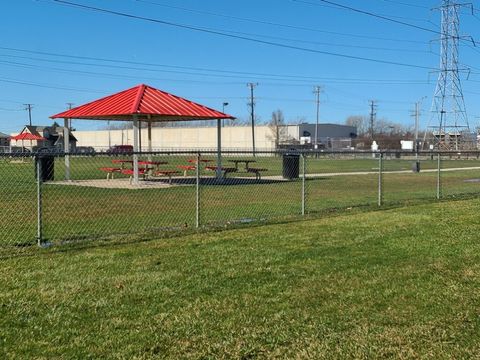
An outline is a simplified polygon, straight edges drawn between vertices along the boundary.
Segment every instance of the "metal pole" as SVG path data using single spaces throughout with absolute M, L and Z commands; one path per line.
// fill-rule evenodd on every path
M 380 153 L 379 156 L 379 164 L 378 183 L 378 206 L 382 206 L 383 202 L 383 153 Z
M 223 102 L 222 107 L 222 113 L 225 114 L 225 107 L 229 105 L 229 103 L 227 102 Z M 222 121 L 222 127 L 224 127 L 225 126 L 224 119 Z
M 139 122 L 139 131 L 138 129 L 139 137 L 139 151 L 141 154 L 142 150 L 142 123 L 140 119 Z
M 314 89 L 314 93 L 316 94 L 316 116 L 315 135 L 314 148 L 317 149 L 318 149 L 318 132 L 319 120 L 320 100 L 321 87 L 320 86 L 316 86 Z
M 200 228 L 200 157 L 201 157 L 200 153 L 197 154 L 196 169 L 196 218 L 195 222 L 196 224 L 196 228 Z
M 70 156 L 67 154 L 70 152 L 70 148 L 69 143 L 70 138 L 69 123 L 69 119 L 65 117 L 64 122 L 64 135 L 63 133 L 64 139 L 64 146 L 65 160 L 64 158 L 65 164 L 65 180 L 70 180 Z
M 437 165 L 437 177 L 436 192 L 436 196 L 437 200 L 440 200 L 441 198 L 441 156 L 440 152 L 438 152 Z
M 147 128 L 148 146 L 148 153 L 149 151 L 148 160 L 151 161 L 152 161 L 152 123 L 149 118 L 149 120 L 147 122 Z
M 250 96 L 251 116 L 252 137 L 252 152 L 254 157 L 256 156 L 255 143 L 255 109 L 254 92 L 254 88 L 259 84 L 249 83 L 246 85 L 250 87 Z
M 139 139 L 139 133 L 138 116 L 134 114 L 133 119 L 133 139 L 134 145 L 133 143 L 134 148 L 133 163 L 133 181 L 134 185 L 138 185 L 139 183 L 139 175 L 138 170 L 139 172 L 138 163 Z
M 302 152 L 301 156 L 302 158 L 302 173 L 303 171 L 302 180 L 302 216 L 306 215 L 305 214 L 306 206 L 306 163 L 305 156 Z
M 217 119 L 217 162 L 216 177 L 219 182 L 222 178 L 222 161 L 221 156 L 222 136 L 222 128 L 221 124 L 222 120 L 221 119 Z
M 111 134 L 110 121 L 107 121 L 108 135 L 108 149 L 112 148 L 111 147 Z
M 37 174 L 36 172 L 37 178 L 37 245 L 40 246 L 42 245 L 43 238 L 42 207 L 42 182 L 41 175 L 42 171 L 41 166 L 41 162 L 39 157 L 38 154 L 35 158 L 36 163 L 37 167 Z
M 414 142 L 415 156 L 417 163 L 418 161 L 418 139 L 419 121 L 419 102 L 416 102 L 415 105 L 415 144 Z
M 28 111 L 29 119 L 29 125 L 32 126 L 32 118 L 31 114 L 32 110 L 32 105 L 34 104 L 23 104 L 27 107 L 24 109 Z

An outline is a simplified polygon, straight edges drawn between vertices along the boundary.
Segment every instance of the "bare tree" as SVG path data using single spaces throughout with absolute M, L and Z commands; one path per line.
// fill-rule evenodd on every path
M 286 141 L 286 132 L 287 132 L 285 120 L 282 110 L 278 109 L 272 113 L 272 117 L 268 125 L 271 131 L 271 138 L 275 142 L 275 147 L 277 150 L 281 142 Z
M 360 115 L 351 115 L 353 116 L 349 116 L 345 121 L 345 125 L 352 126 L 356 127 L 357 131 L 357 136 L 362 137 L 366 135 L 368 131 L 368 121 L 367 117 Z

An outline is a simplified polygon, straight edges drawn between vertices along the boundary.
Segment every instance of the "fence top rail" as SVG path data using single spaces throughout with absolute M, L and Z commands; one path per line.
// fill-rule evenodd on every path
M 434 155 L 449 156 L 460 156 L 464 155 L 480 157 L 480 150 L 456 151 L 442 151 L 432 150 L 415 152 L 406 150 L 383 150 L 379 151 L 361 150 L 348 150 L 344 151 L 292 149 L 270 150 L 258 150 L 254 151 L 242 149 L 237 150 L 227 149 L 222 151 L 222 155 L 276 155 L 293 154 L 309 156 L 310 155 L 372 155 L 411 155 L 430 156 Z M 47 156 L 49 155 L 57 157 L 74 156 L 83 156 L 87 157 L 100 156 L 108 156 L 157 155 L 171 156 L 176 155 L 205 155 L 210 156 L 217 155 L 217 151 L 209 149 L 204 150 L 198 149 L 192 150 L 168 150 L 148 151 L 134 152 L 130 151 L 120 152 L 81 152 L 45 151 L 23 152 L 0 153 L 0 158 L 23 158 L 27 157 L 32 158 Z

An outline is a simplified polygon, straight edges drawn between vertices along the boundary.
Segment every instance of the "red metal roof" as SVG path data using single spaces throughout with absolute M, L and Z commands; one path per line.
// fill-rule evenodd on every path
M 10 137 L 11 140 L 46 140 L 44 137 L 29 133 L 25 132 L 15 136 Z
M 174 121 L 197 120 L 220 119 L 234 119 L 234 117 L 182 98 L 143 84 L 77 107 L 67 111 L 51 116 L 52 119 L 60 118 L 114 120 L 132 120 L 133 115 L 138 115 L 140 120 L 161 121 Z

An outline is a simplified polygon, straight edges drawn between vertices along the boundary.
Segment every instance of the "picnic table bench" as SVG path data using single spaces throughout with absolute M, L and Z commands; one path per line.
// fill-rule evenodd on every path
M 123 169 L 122 168 L 121 173 L 125 175 L 129 175 L 129 180 L 131 184 L 132 182 L 132 181 L 134 173 L 133 169 Z M 147 173 L 146 169 L 142 168 L 139 168 L 138 170 L 138 174 L 144 177 L 142 178 L 145 179 L 147 174 Z
M 247 170 L 247 172 L 255 174 L 256 180 L 261 180 L 261 172 L 269 171 L 267 170 L 269 169 L 261 168 L 250 168 L 250 166 Z
M 169 179 L 169 184 L 173 183 L 172 182 L 172 176 L 173 176 L 180 173 L 179 171 L 173 170 L 160 170 L 155 172 L 155 175 L 160 176 L 167 176 Z
M 188 173 L 188 171 L 191 171 L 196 170 L 196 166 L 192 165 L 178 165 L 177 168 L 181 169 L 183 172 L 183 176 L 186 177 Z
M 220 169 L 223 173 L 223 177 L 227 178 L 226 177 L 229 172 L 230 173 L 237 172 L 238 170 L 237 168 L 231 167 L 221 167 Z M 217 166 L 206 166 L 205 169 L 210 171 L 214 171 L 216 172 L 218 168 Z
M 114 177 L 114 173 L 121 173 L 122 169 L 121 168 L 109 167 L 101 167 L 100 170 L 107 173 L 107 180 L 113 179 Z

